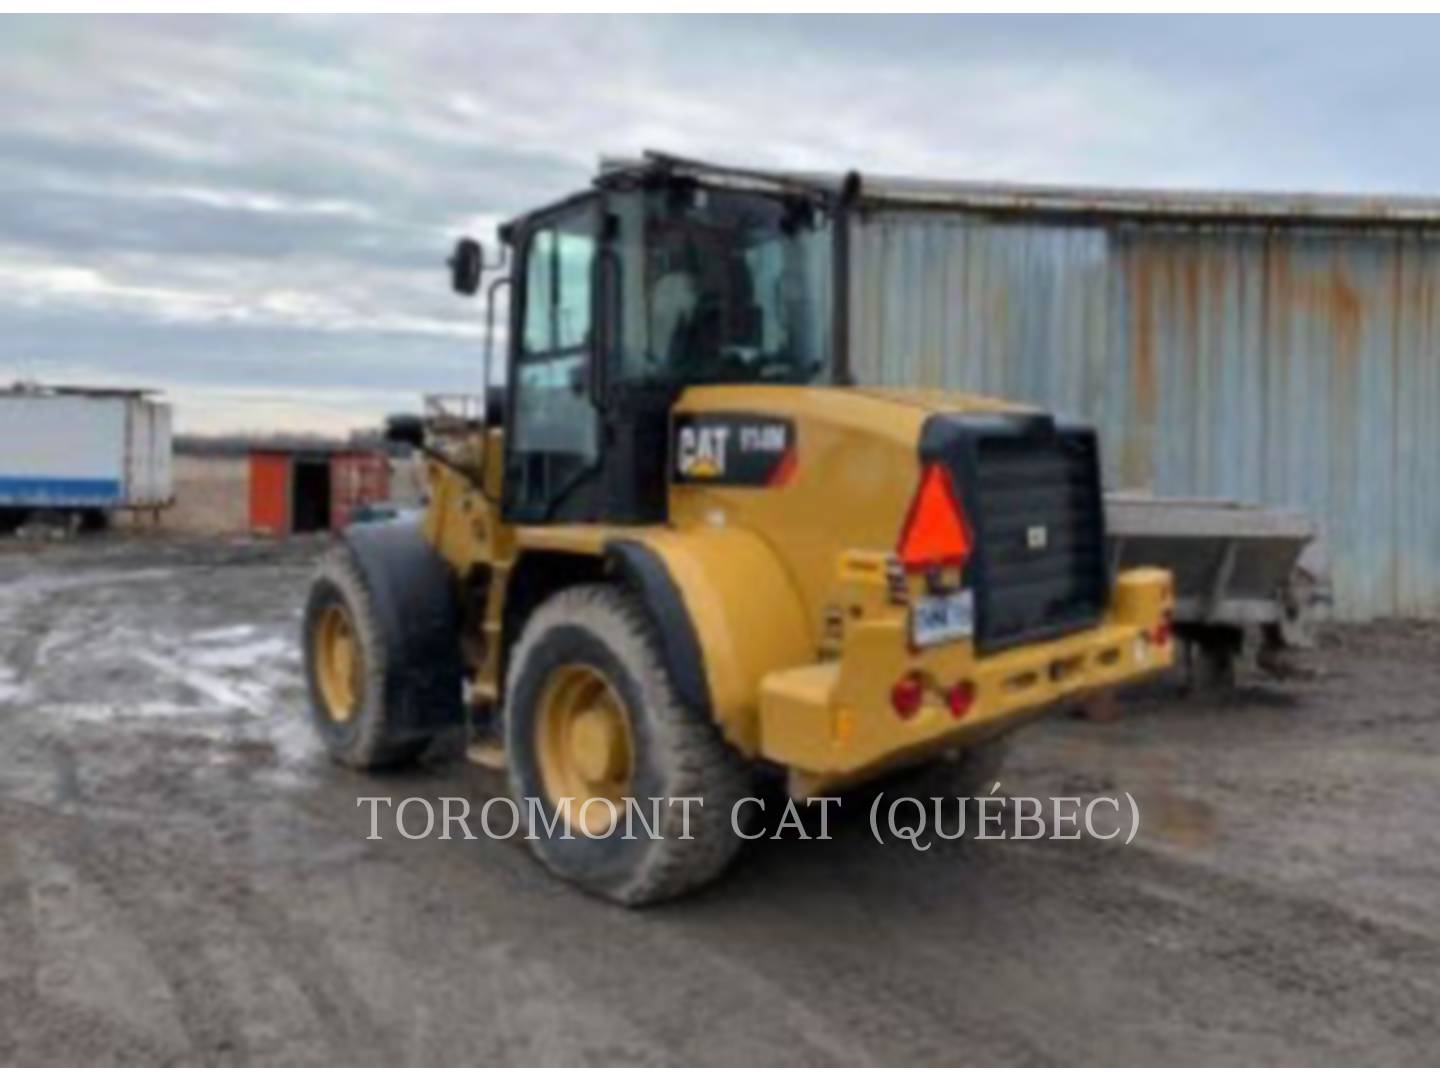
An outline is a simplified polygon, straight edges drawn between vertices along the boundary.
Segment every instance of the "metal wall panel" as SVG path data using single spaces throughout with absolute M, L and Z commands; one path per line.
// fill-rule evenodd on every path
M 1319 525 L 1334 583 L 1338 616 L 1440 615 L 1440 230 L 1427 226 L 1306 225 L 1106 218 L 992 219 L 958 210 L 872 210 L 854 232 L 850 306 L 852 366 L 862 381 L 974 389 L 1087 417 L 1101 430 L 1107 485 L 1169 494 L 1237 498 L 1306 509 Z
M 138 508 L 164 506 L 173 499 L 173 473 L 170 405 L 137 397 L 125 399 L 126 421 L 125 475 L 125 505 Z
M 0 393 L 0 505 L 39 508 L 57 507 L 108 508 L 125 502 L 125 399 L 117 396 L 97 396 L 19 393 Z

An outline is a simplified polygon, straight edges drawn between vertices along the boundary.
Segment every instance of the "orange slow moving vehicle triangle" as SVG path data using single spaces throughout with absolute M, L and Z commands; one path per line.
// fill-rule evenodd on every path
M 946 469 L 937 462 L 925 466 L 919 487 L 909 510 L 899 543 L 898 558 L 907 569 L 916 570 L 931 566 L 962 566 L 971 553 L 972 545 L 970 530 Z

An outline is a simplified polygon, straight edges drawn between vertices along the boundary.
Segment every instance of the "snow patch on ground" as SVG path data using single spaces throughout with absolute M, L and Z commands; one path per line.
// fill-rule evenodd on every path
M 173 578 L 175 571 L 166 567 L 128 571 L 77 571 L 61 574 L 30 574 L 5 583 L 4 598 L 7 605 L 32 602 L 55 592 L 134 583 Z
M 0 666 L 0 705 L 11 705 L 22 704 L 29 698 L 29 687 L 17 680 L 16 673 L 7 667 Z
M 214 710 L 205 706 L 189 705 L 171 702 L 156 701 L 136 703 L 105 703 L 85 702 L 45 705 L 37 713 L 58 721 L 104 724 L 127 721 L 133 719 L 157 719 L 196 718 L 212 714 Z
M 250 668 L 279 659 L 296 651 L 296 644 L 292 641 L 276 636 L 233 646 L 214 648 L 190 649 L 185 658 L 190 662 L 209 669 L 229 670 Z
M 212 642 L 223 643 L 245 640 L 258 632 L 258 628 L 253 624 L 246 623 L 219 627 L 196 632 L 192 635 L 190 640 L 207 644 Z
M 284 611 L 294 603 L 294 589 L 285 584 L 261 619 L 251 615 L 255 593 L 236 592 L 246 614 L 226 609 L 232 598 L 222 585 L 184 592 L 198 575 L 192 567 L 31 569 L 10 577 L 0 564 L 0 709 L 6 717 L 37 724 L 53 738 L 71 733 L 84 740 L 116 734 L 186 747 L 201 767 L 233 764 L 238 753 L 272 783 L 305 784 L 323 751 L 305 720 L 305 702 L 296 619 L 287 619 Z M 268 579 L 237 586 L 241 590 L 269 587 Z M 213 743 L 213 754 L 196 748 Z
M 95 628 L 93 623 L 83 628 L 75 627 L 61 627 L 44 634 L 37 646 L 34 656 L 34 668 L 43 669 L 53 658 L 63 662 L 67 654 L 86 638 Z
M 270 697 L 269 688 L 263 684 L 250 681 L 241 681 L 229 676 L 221 677 L 197 668 L 183 653 L 177 657 L 165 656 L 147 649 L 139 649 L 134 655 L 136 659 L 178 683 L 186 686 L 219 707 L 245 711 L 259 715 L 265 713 Z

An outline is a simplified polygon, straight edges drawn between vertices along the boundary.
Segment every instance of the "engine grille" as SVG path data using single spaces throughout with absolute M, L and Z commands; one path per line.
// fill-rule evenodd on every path
M 1049 428 L 977 435 L 973 444 L 969 501 L 978 538 L 975 587 L 978 601 L 977 644 L 988 649 L 1061 635 L 1100 621 L 1108 593 L 1103 507 L 1096 437 L 1089 428 Z

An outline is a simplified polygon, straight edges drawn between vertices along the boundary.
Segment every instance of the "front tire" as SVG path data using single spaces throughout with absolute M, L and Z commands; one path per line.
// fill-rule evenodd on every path
M 385 690 L 389 658 L 371 592 L 348 549 L 336 548 L 324 557 L 312 582 L 303 620 L 303 648 L 312 723 L 333 759 L 353 769 L 369 769 L 401 765 L 415 758 L 426 747 L 430 736 L 400 731 L 400 718 L 392 715 Z
M 530 617 L 512 655 L 506 686 L 505 731 L 511 786 L 523 816 L 534 805 L 559 824 L 552 832 L 542 820 L 530 833 L 532 851 L 554 874 L 618 903 L 635 906 L 677 897 L 719 876 L 743 843 L 731 824 L 733 806 L 751 790 L 751 771 L 707 716 L 697 715 L 678 698 L 664 662 L 655 627 L 634 596 L 610 584 L 568 588 L 547 600 Z M 626 816 L 626 798 L 644 819 Z

